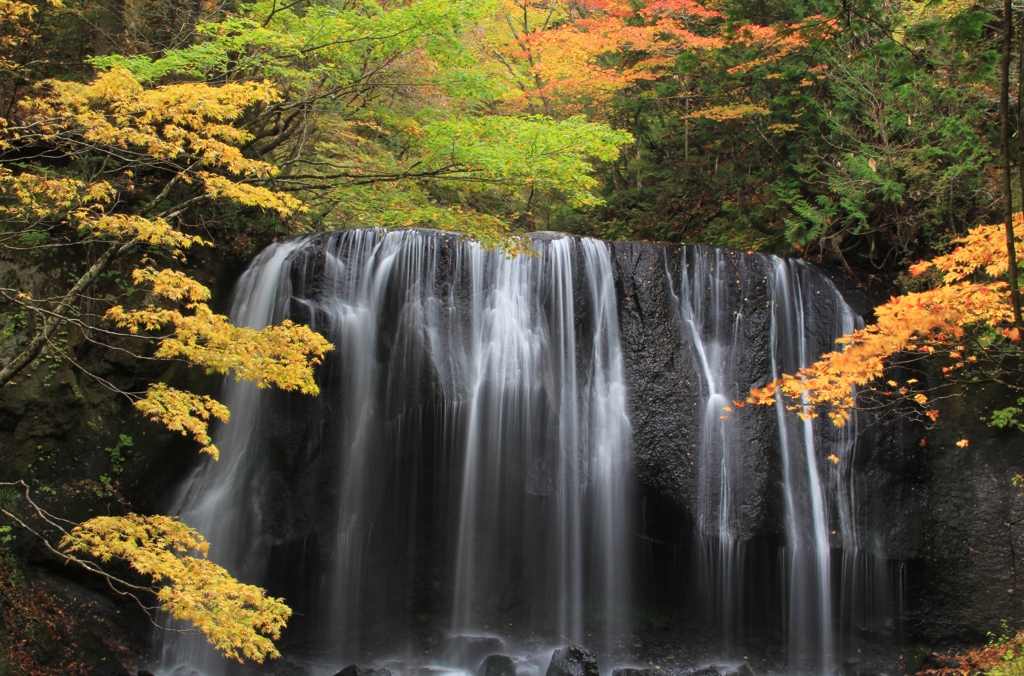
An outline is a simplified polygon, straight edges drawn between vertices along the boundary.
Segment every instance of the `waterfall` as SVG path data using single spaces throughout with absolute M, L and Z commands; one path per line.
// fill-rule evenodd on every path
M 597 581 L 607 617 L 605 621 L 606 644 L 611 645 L 613 631 L 629 630 L 628 618 L 623 615 L 630 599 L 629 588 L 630 563 L 628 553 L 630 515 L 628 507 L 625 515 L 615 511 L 630 504 L 628 479 L 630 467 L 628 454 L 622 452 L 630 443 L 630 423 L 627 413 L 627 395 L 613 274 L 607 250 L 603 244 L 591 239 L 583 239 L 581 243 L 585 264 L 588 295 L 593 314 L 592 367 L 590 373 L 589 399 L 586 403 L 587 423 L 585 427 L 584 447 L 591 449 L 593 511 L 600 515 L 593 521 L 599 529 L 594 537 L 595 551 L 603 577 Z
M 736 461 L 743 450 L 743 440 L 732 420 L 733 400 L 744 398 L 735 369 L 739 361 L 739 351 L 745 348 L 742 338 L 743 315 L 730 301 L 730 292 L 736 284 L 727 268 L 724 251 L 711 248 L 688 248 L 683 249 L 683 261 L 679 292 L 682 329 L 695 354 L 704 406 L 700 422 L 700 443 L 698 457 L 698 495 L 696 511 L 695 581 L 699 586 L 707 621 L 720 627 L 723 647 L 728 652 L 741 612 L 742 566 L 738 492 L 744 476 Z
M 318 373 L 322 396 L 310 398 L 225 382 L 225 398 L 233 413 L 232 421 L 215 431 L 221 461 L 202 463 L 180 489 L 175 511 L 214 541 L 212 557 L 243 578 L 284 596 L 297 612 L 281 644 L 288 651 L 338 666 L 386 651 L 396 654 L 433 639 L 429 628 L 447 619 L 453 633 L 489 633 L 513 619 L 567 641 L 582 641 L 585 632 L 610 637 L 625 628 L 622 612 L 629 599 L 629 424 L 612 266 L 607 244 L 589 239 L 535 239 L 538 254 L 513 258 L 437 232 L 364 230 L 301 238 L 272 245 L 253 262 L 237 287 L 231 321 L 257 328 L 286 317 L 309 323 L 337 346 Z M 194 636 L 163 638 L 163 670 L 194 668 L 207 675 L 226 673 L 229 666 Z
M 625 479 L 628 468 L 629 429 L 612 273 L 606 246 L 593 240 L 557 239 L 546 245 L 542 261 L 530 258 L 501 262 L 473 247 L 469 252 L 468 274 L 475 280 L 491 279 L 485 291 L 474 289 L 469 344 L 463 347 L 471 365 L 468 395 L 463 403 L 465 439 L 455 582 L 454 630 L 461 632 L 474 625 L 474 600 L 494 584 L 489 573 L 515 555 L 505 550 L 507 543 L 517 541 L 516 529 L 531 525 L 504 522 L 510 515 L 519 518 L 525 515 L 504 509 L 510 469 L 525 468 L 526 492 L 552 504 L 553 529 L 549 542 L 531 545 L 552 551 L 557 565 L 553 572 L 557 634 L 578 642 L 583 636 L 584 560 L 593 560 L 599 573 L 591 583 L 598 588 L 607 612 L 625 597 L 628 563 L 622 549 L 628 516 Z M 581 301 L 588 305 L 588 335 L 577 335 L 578 312 L 575 305 Z M 580 299 L 574 291 L 582 284 L 586 291 Z M 589 350 L 587 356 L 576 354 L 582 345 Z M 494 266 L 489 277 L 484 265 Z
M 828 483 L 824 477 L 830 457 L 849 463 L 856 423 L 837 433 L 818 420 L 804 419 L 787 410 L 788 402 L 780 401 L 775 405 L 778 421 L 787 516 L 786 574 L 787 578 L 790 648 L 790 664 L 799 667 L 815 667 L 828 672 L 835 664 L 835 625 L 832 577 Z M 835 339 L 854 330 L 856 318 L 834 287 L 814 288 L 803 265 L 775 258 L 770 282 L 773 307 L 772 324 L 772 378 L 810 365 L 824 352 L 834 348 Z M 855 523 L 849 518 L 841 521 L 842 539 L 851 542 L 856 539 Z M 824 289 L 830 313 L 823 317 L 820 295 Z M 818 310 L 811 327 L 807 321 L 812 310 Z M 815 298 L 805 298 L 812 290 Z
M 625 659 L 644 632 L 631 633 L 632 622 L 666 606 L 685 617 L 674 640 L 707 646 L 708 659 L 740 660 L 757 640 L 782 645 L 793 673 L 829 673 L 896 633 L 899 617 L 892 568 L 877 532 L 865 528 L 869 491 L 859 471 L 858 419 L 840 430 L 826 419 L 804 420 L 786 407 L 740 406 L 750 389 L 813 362 L 859 322 L 829 279 L 806 263 L 709 247 L 606 243 L 591 239 L 537 234 L 534 254 L 511 258 L 448 234 L 426 231 L 353 230 L 277 241 L 258 256 L 236 285 L 231 321 L 258 329 L 286 318 L 308 324 L 336 345 L 317 372 L 321 396 L 309 397 L 226 380 L 222 396 L 233 418 L 213 432 L 222 459 L 201 461 L 176 494 L 173 510 L 210 539 L 212 558 L 242 579 L 284 599 L 296 611 L 278 646 L 312 673 L 330 675 L 346 664 L 401 657 L 415 664 L 470 669 L 444 647 L 451 636 L 486 635 L 524 645 L 582 643 Z M 161 673 L 181 676 L 237 673 L 196 636 L 161 636 Z M 646 531 L 653 504 L 658 511 L 656 537 Z M 651 564 L 652 546 L 665 556 Z
M 260 573 L 252 567 L 254 562 L 237 543 L 250 541 L 254 552 L 266 547 L 259 528 L 263 506 L 250 498 L 260 493 L 259 485 L 264 479 L 260 470 L 261 459 L 254 454 L 265 422 L 261 415 L 261 392 L 253 383 L 233 382 L 227 385 L 223 401 L 232 413 L 232 424 L 217 430 L 216 441 L 221 450 L 220 460 L 215 462 L 207 457 L 200 462 L 186 481 L 175 502 L 174 512 L 204 535 L 211 544 L 209 556 L 241 578 L 255 578 Z M 280 321 L 285 315 L 283 304 L 290 295 L 286 261 L 303 244 L 299 239 L 270 246 L 257 257 L 239 280 L 230 313 L 233 323 L 258 330 Z M 162 661 L 166 666 L 191 665 L 214 674 L 224 661 L 213 653 L 198 637 L 162 636 Z M 182 631 L 189 627 L 177 626 Z
M 773 412 L 785 527 L 779 537 L 778 598 L 766 604 L 757 587 L 764 586 L 765 553 L 757 550 L 762 529 L 750 507 L 765 487 L 750 484 L 758 473 L 750 464 L 752 438 L 771 431 L 762 410 L 741 409 L 734 401 L 744 399 L 749 388 L 811 364 L 824 353 L 835 348 L 835 339 L 853 331 L 861 323 L 834 286 L 805 263 L 764 256 L 745 256 L 708 247 L 683 247 L 677 298 L 682 339 L 690 344 L 704 407 L 700 422 L 696 511 L 694 518 L 692 594 L 707 623 L 716 626 L 724 655 L 733 654 L 747 618 L 774 609 L 780 613 L 779 624 L 788 637 L 790 669 L 801 672 L 831 673 L 838 661 L 837 635 L 845 636 L 891 612 L 885 600 L 892 595 L 883 557 L 863 551 L 858 530 L 856 461 L 857 417 L 841 429 L 822 419 L 803 419 L 781 399 Z M 767 306 L 768 331 L 750 332 L 747 315 L 761 310 L 758 305 Z M 770 370 L 750 368 L 760 355 L 766 356 Z M 842 565 L 833 565 L 834 550 Z

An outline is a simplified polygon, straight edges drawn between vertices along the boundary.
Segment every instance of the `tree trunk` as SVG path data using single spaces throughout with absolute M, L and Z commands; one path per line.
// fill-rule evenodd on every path
M 40 356 L 48 344 L 51 336 L 80 297 L 100 275 L 108 269 L 115 259 L 135 248 L 137 241 L 133 240 L 123 244 L 114 244 L 103 253 L 77 281 L 56 307 L 46 315 L 40 315 L 48 317 L 41 324 L 35 336 L 28 346 L 0 367 L 0 388 L 10 382 L 16 375 Z
M 1004 213 L 1008 261 L 1008 278 L 1015 323 L 1019 329 L 1024 327 L 1021 315 L 1021 305 L 1017 269 L 1013 217 L 1012 182 L 1010 160 L 1010 140 L 1011 134 L 1009 116 L 1009 77 L 1013 43 L 1013 21 L 1012 0 L 1004 0 L 1003 33 L 1003 50 L 1001 68 L 1000 113 L 1001 127 L 1001 151 L 1004 198 Z
M 104 0 L 99 3 L 99 11 L 95 23 L 94 49 L 97 56 L 107 55 L 120 53 L 124 45 L 126 27 L 125 22 L 125 0 Z
M 1018 78 L 1016 118 L 1017 147 L 1018 176 L 1022 207 L 1024 207 L 1024 30 L 1021 30 L 1019 35 L 1018 68 Z

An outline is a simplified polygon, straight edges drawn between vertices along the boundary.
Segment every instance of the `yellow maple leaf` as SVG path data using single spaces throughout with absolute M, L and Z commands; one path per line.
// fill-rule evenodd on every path
M 201 534 L 172 517 L 129 514 L 119 517 L 95 517 L 76 527 L 61 540 L 60 545 L 64 552 L 86 554 L 103 562 L 122 561 L 157 585 L 156 596 L 162 608 L 176 619 L 191 622 L 223 656 L 241 661 L 243 657 L 262 663 L 267 657 L 276 657 L 280 654 L 274 645 L 292 612 L 282 599 L 270 597 L 261 588 L 238 582 L 223 568 L 206 559 L 209 545 Z

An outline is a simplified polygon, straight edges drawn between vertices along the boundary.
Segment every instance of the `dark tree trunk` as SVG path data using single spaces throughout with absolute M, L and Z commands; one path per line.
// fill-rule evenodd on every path
M 99 4 L 99 10 L 95 24 L 95 33 L 94 50 L 97 55 L 107 55 L 119 53 L 123 47 L 126 29 L 125 22 L 125 0 L 102 0 Z
M 1011 133 L 1009 117 L 1009 78 L 1013 44 L 1013 13 L 1011 0 L 1004 0 L 1003 33 L 1003 50 L 1001 68 L 1000 112 L 1001 126 L 1001 155 L 1003 170 L 1004 213 L 1008 261 L 1008 277 L 1015 322 L 1018 327 L 1024 326 L 1021 315 L 1021 305 L 1016 260 L 1012 194 L 1013 190 L 1011 173 L 1010 142 Z

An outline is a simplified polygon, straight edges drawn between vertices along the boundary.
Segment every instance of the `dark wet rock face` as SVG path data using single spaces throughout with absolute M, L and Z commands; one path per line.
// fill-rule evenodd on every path
M 700 407 L 699 377 L 681 334 L 675 300 L 672 295 L 673 278 L 678 277 L 677 251 L 642 243 L 614 243 L 612 247 L 612 259 L 620 305 L 619 314 L 635 450 L 633 461 L 638 479 L 644 487 L 688 506 L 688 499 L 695 494 L 695 469 L 690 463 L 697 440 L 697 424 L 679 425 L 687 413 Z
M 744 663 L 735 669 L 726 672 L 723 676 L 755 676 L 753 671 L 748 664 Z
M 706 256 L 711 249 L 639 243 L 611 243 L 611 251 L 620 303 L 619 314 L 634 440 L 633 464 L 639 483 L 655 502 L 674 503 L 675 516 L 651 513 L 655 530 L 677 530 L 675 535 L 660 533 L 678 541 L 678 531 L 690 529 L 697 508 L 701 427 L 707 389 L 696 348 L 680 316 L 681 280 L 697 256 Z M 721 269 L 708 265 L 716 278 L 690 280 L 698 286 L 729 279 L 730 284 L 720 302 L 727 307 L 743 308 L 742 331 L 734 338 L 744 346 L 731 370 L 736 377 L 732 390 L 738 395 L 764 383 L 770 373 L 770 310 L 768 295 L 769 260 L 765 257 L 727 250 L 720 257 Z M 779 533 L 784 529 L 774 486 L 779 483 L 774 413 L 769 409 L 747 411 L 742 472 L 744 479 L 737 488 L 743 491 L 741 529 L 744 538 Z M 666 518 L 677 523 L 663 527 L 656 523 Z
M 509 656 L 493 654 L 487 657 L 480 665 L 476 672 L 477 676 L 516 676 L 516 666 L 514 661 Z
M 385 668 L 378 668 L 376 669 L 364 667 L 353 664 L 338 672 L 335 676 L 391 676 L 391 672 Z
M 550 663 L 546 672 L 546 676 L 600 676 L 597 659 L 593 651 L 581 646 L 574 645 L 555 650 L 552 656 Z
M 1018 396 L 990 384 L 972 387 L 962 396 L 939 402 L 940 418 L 933 430 L 891 419 L 880 425 L 870 472 L 893 512 L 875 515 L 879 533 L 889 536 L 884 540 L 893 558 L 905 562 L 905 624 L 908 639 L 940 649 L 987 641 L 986 632 L 999 633 L 1002 620 L 1024 615 L 1024 592 L 1019 575 L 1024 569 L 1024 499 L 1021 488 L 1013 485 L 1013 477 L 1024 471 L 1024 443 L 1019 432 L 990 428 L 980 417 L 995 408 L 1001 408 Z M 959 439 L 969 439 L 966 449 L 955 446 Z

